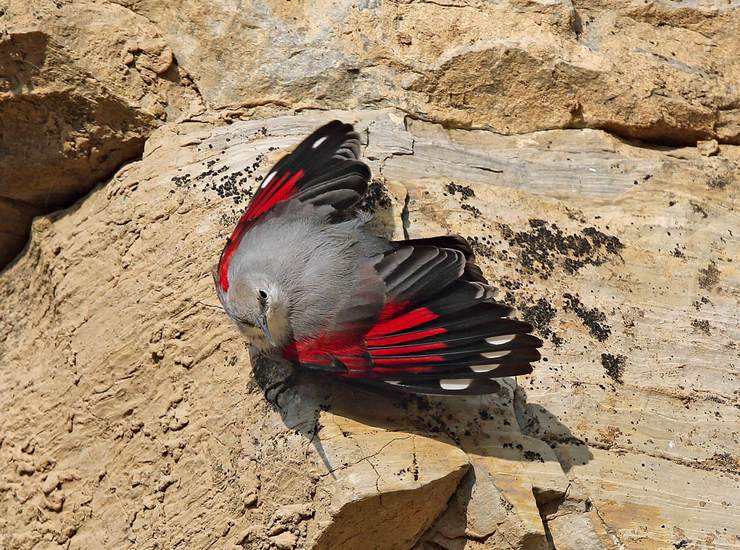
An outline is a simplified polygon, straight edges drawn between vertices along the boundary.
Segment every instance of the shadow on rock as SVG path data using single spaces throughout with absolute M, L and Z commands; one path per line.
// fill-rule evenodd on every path
M 255 381 L 262 388 L 288 428 L 303 435 L 317 451 L 326 469 L 318 475 L 339 500 L 337 520 L 322 535 L 317 548 L 332 548 L 346 533 L 347 525 L 378 512 L 406 515 L 421 501 L 428 501 L 416 525 L 421 531 L 404 535 L 409 542 L 421 540 L 419 548 L 464 548 L 466 540 L 492 540 L 493 547 L 504 547 L 514 536 L 524 548 L 546 548 L 547 510 L 555 509 L 567 499 L 572 499 L 567 471 L 575 465 L 586 463 L 593 457 L 587 446 L 542 406 L 527 403 L 525 391 L 512 379 L 502 379 L 500 391 L 493 395 L 441 397 L 419 396 L 393 391 L 379 391 L 308 372 L 296 373 L 291 366 L 262 358 L 253 358 Z
M 314 548 L 356 547 L 346 542 L 353 536 L 352 524 L 359 533 L 373 530 L 373 537 L 381 537 L 394 524 L 395 547 L 463 549 L 469 540 L 490 542 L 494 547 L 508 547 L 547 548 L 546 511 L 569 499 L 570 482 L 566 474 L 574 465 L 587 463 L 593 456 L 586 445 L 544 407 L 527 403 L 526 393 L 513 378 L 501 379 L 498 393 L 480 396 L 420 396 L 401 392 L 390 386 L 381 388 L 344 382 L 335 378 L 266 358 L 252 357 L 255 381 L 280 415 L 287 429 L 302 434 L 317 451 L 325 468 L 318 476 L 332 495 L 333 523 L 322 532 Z
M 568 428 L 542 406 L 527 403 L 525 390 L 518 386 L 515 379 L 502 379 L 499 394 L 480 396 L 425 396 L 343 382 L 328 375 L 295 369 L 287 364 L 260 357 L 253 357 L 255 380 L 289 429 L 298 431 L 314 443 L 330 472 L 337 467 L 324 454 L 321 441 L 322 420 L 334 416 L 347 418 L 365 426 L 390 432 L 412 433 L 457 447 L 469 455 L 491 457 L 503 460 L 536 463 L 557 462 L 566 473 L 574 465 L 585 464 L 593 457 L 585 442 L 573 435 Z

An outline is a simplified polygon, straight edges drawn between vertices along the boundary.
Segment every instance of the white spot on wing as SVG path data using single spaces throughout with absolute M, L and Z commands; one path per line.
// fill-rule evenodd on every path
M 476 373 L 483 373 L 488 372 L 492 370 L 498 366 L 489 364 L 487 365 L 475 365 L 470 367 L 471 370 Z
M 319 147 L 327 138 L 327 135 L 316 140 L 312 145 L 312 149 L 315 149 Z
M 470 385 L 473 379 L 441 379 L 439 382 L 441 388 L 445 390 L 466 390 Z
M 265 188 L 275 176 L 276 174 L 275 172 L 271 172 L 264 180 L 261 185 L 261 188 Z
M 486 338 L 486 343 L 493 345 L 502 345 L 507 343 L 513 340 L 517 336 L 513 334 L 508 335 L 503 335 Z
M 396 385 L 400 385 L 402 383 L 399 381 L 386 380 L 385 382 L 388 384 Z
M 485 352 L 480 355 L 482 355 L 487 358 L 492 359 L 493 359 L 505 356 L 510 353 L 510 350 L 502 350 L 504 351 L 499 351 Z

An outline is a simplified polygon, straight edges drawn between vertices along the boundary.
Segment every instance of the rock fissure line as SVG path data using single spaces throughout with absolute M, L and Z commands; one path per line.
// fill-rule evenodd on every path
M 361 458 L 354 462 L 334 468 L 327 472 L 321 475 L 321 477 L 325 477 L 325 476 L 344 469 L 349 468 L 358 464 L 364 461 L 366 461 L 379 455 L 383 450 L 394 442 L 406 440 L 410 437 L 415 437 L 412 435 L 404 437 L 391 439 L 383 445 L 375 452 L 370 455 Z

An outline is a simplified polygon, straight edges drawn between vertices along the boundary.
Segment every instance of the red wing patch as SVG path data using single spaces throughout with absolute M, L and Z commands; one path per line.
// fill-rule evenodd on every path
M 330 206 L 339 213 L 355 205 L 365 194 L 370 177 L 370 169 L 360 159 L 360 137 L 350 125 L 334 120 L 318 129 L 305 139 L 289 154 L 280 159 L 262 182 L 233 232 L 222 253 L 218 269 L 218 286 L 225 292 L 229 287 L 229 264 L 244 234 L 261 217 L 282 202 L 295 199 L 318 206 Z
M 428 308 L 420 307 L 396 316 L 388 315 L 384 317 L 385 309 L 397 310 L 398 306 L 391 304 L 386 306 L 381 314 L 381 319 L 367 334 L 367 338 L 369 339 L 399 332 L 421 325 L 438 318 L 439 316 Z
M 335 120 L 319 128 L 306 138 L 290 153 L 277 162 L 261 183 L 244 214 L 234 230 L 221 256 L 218 271 L 218 285 L 224 292 L 229 288 L 228 272 L 230 263 L 245 232 L 265 214 L 281 203 L 295 199 L 318 206 L 329 206 L 340 212 L 353 207 L 365 193 L 371 176 L 369 168 L 359 160 L 361 148 L 360 138 L 351 125 Z
M 466 267 L 463 250 L 435 251 L 428 246 L 419 245 L 419 250 L 410 253 L 401 248 L 385 255 L 374 267 L 385 284 L 385 306 L 369 320 L 372 328 L 344 332 L 344 339 L 333 336 L 291 346 L 286 356 L 296 363 L 340 377 L 376 386 L 432 395 L 480 395 L 494 393 L 501 387 L 493 379 L 527 374 L 532 371 L 531 363 L 538 360 L 542 341 L 531 334 L 533 326 L 509 317 L 513 309 L 493 300 L 493 290 Z M 338 327 L 350 326 L 343 321 Z
M 292 342 L 283 349 L 283 357 L 295 363 L 314 368 L 330 370 L 342 369 L 343 373 L 354 371 L 365 371 L 369 366 L 366 350 L 363 342 L 357 339 L 356 333 L 347 334 L 336 333 L 323 335 L 309 340 L 297 342 Z
M 373 347 L 391 346 L 415 341 L 445 333 L 447 329 L 443 327 L 438 327 L 430 329 L 422 330 L 396 335 L 381 337 L 376 337 L 368 340 L 368 344 L 372 344 Z
M 278 204 L 290 198 L 294 193 L 297 184 L 304 175 L 304 171 L 300 169 L 293 174 L 287 170 L 278 176 L 273 171 L 264 179 L 259 189 L 251 201 L 246 211 L 241 217 L 221 255 L 218 272 L 219 284 L 223 290 L 227 291 L 229 286 L 228 273 L 230 262 L 244 234 L 258 218 Z
M 409 306 L 408 302 L 390 302 L 384 307 L 377 324 L 366 334 L 366 342 L 373 365 L 378 366 L 392 367 L 410 372 L 428 372 L 428 367 L 421 368 L 408 366 L 417 363 L 426 363 L 444 361 L 444 357 L 428 354 L 415 356 L 410 354 L 427 351 L 448 348 L 444 342 L 435 342 L 412 344 L 417 341 L 433 335 L 445 332 L 444 328 L 412 331 L 414 329 L 439 318 L 438 314 L 425 307 L 419 307 L 403 312 Z M 376 367 L 372 370 L 378 373 L 393 369 Z
M 388 336 L 386 335 L 408 330 L 438 318 L 437 314 L 426 308 L 416 308 L 406 312 L 402 312 L 408 304 L 400 303 L 388 303 L 379 316 L 379 320 L 367 334 L 363 337 L 354 332 L 328 334 L 306 341 L 291 343 L 283 349 L 283 356 L 292 362 L 316 369 L 331 371 L 340 376 L 347 378 L 373 378 L 374 374 L 393 372 L 420 373 L 432 372 L 433 368 L 428 366 L 420 367 L 415 364 L 444 361 L 444 357 L 432 354 L 418 355 L 409 354 L 447 348 L 444 342 L 431 342 L 399 346 L 400 343 L 417 341 L 445 331 L 445 329 L 418 330 L 414 332 Z
M 304 170 L 300 169 L 293 174 L 287 171 L 278 176 L 273 171 L 265 178 L 239 223 L 241 224 L 243 220 L 253 221 L 279 203 L 289 198 L 294 190 L 296 185 L 304 175 Z

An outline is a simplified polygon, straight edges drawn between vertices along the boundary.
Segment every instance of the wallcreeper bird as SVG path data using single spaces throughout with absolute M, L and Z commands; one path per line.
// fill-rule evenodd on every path
M 369 187 L 370 170 L 360 159 L 360 139 L 351 126 L 335 120 L 315 131 L 266 175 L 226 244 L 214 273 L 218 295 L 225 310 L 256 349 L 263 353 L 278 353 L 298 367 L 317 370 L 346 379 L 377 385 L 391 385 L 410 392 L 432 394 L 487 394 L 498 390 L 495 378 L 531 373 L 531 362 L 538 360 L 541 340 L 530 334 L 532 326 L 509 317 L 513 309 L 494 300 L 491 288 L 473 261 L 471 246 L 459 235 L 390 242 L 367 232 L 368 215 L 355 209 Z

